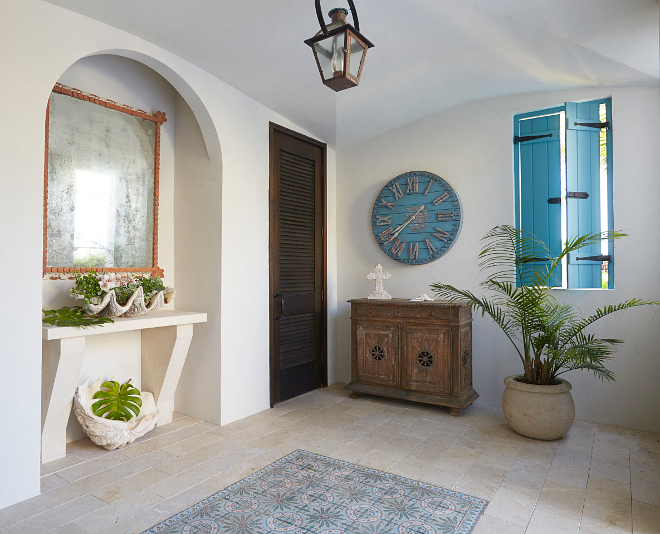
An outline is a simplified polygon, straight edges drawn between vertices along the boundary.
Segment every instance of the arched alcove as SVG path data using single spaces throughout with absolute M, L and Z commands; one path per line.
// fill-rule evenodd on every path
M 159 262 L 165 271 L 165 283 L 178 290 L 173 308 L 182 311 L 200 311 L 208 313 L 209 325 L 197 325 L 177 393 L 176 409 L 184 413 L 220 423 L 220 283 L 222 160 L 218 135 L 207 108 L 185 80 L 168 67 L 144 54 L 123 50 L 99 52 L 82 58 L 70 66 L 57 81 L 65 85 L 150 112 L 165 111 L 168 119 L 161 132 L 159 235 Z M 121 382 L 131 378 L 135 384 L 140 384 L 140 332 L 124 332 L 89 338 L 80 380 L 117 377 Z M 79 304 L 67 297 L 72 281 L 44 280 L 42 288 L 42 306 L 47 309 Z M 70 442 L 85 436 L 72 415 L 67 431 L 67 438 Z

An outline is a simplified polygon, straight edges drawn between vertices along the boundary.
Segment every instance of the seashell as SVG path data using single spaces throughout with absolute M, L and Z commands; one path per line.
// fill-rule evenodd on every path
M 125 422 L 108 419 L 94 415 L 91 408 L 94 393 L 100 389 L 103 380 L 99 379 L 88 387 L 87 380 L 76 389 L 73 405 L 74 412 L 83 429 L 93 442 L 109 450 L 120 448 L 142 436 L 154 428 L 158 419 L 158 409 L 155 404 L 153 394 L 148 392 L 141 392 L 143 404 L 140 413 L 137 417 Z
M 93 314 L 108 318 L 121 317 L 132 317 L 140 315 L 150 311 L 154 311 L 161 308 L 173 300 L 176 291 L 170 287 L 157 293 L 151 300 L 148 306 L 145 303 L 143 287 L 139 287 L 123 307 L 117 301 L 114 289 L 109 291 L 98 305 L 87 303 L 83 304 L 86 314 Z M 74 295 L 74 298 L 83 299 Z

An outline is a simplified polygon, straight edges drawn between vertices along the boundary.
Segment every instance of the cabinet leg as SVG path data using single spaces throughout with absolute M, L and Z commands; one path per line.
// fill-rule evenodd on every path
M 446 409 L 451 416 L 458 417 L 460 414 L 460 409 L 452 407 L 447 407 Z
M 353 391 L 350 396 L 350 398 L 355 399 L 359 398 L 359 393 L 355 391 Z

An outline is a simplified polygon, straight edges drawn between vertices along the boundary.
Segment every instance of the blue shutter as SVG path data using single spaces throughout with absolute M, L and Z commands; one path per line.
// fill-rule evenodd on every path
M 551 110 L 544 110 L 545 116 L 539 117 L 539 112 L 514 116 L 514 132 L 518 138 L 514 144 L 514 163 L 517 181 L 516 188 L 516 226 L 531 232 L 548 246 L 554 255 L 558 255 L 562 249 L 561 234 L 561 204 L 548 204 L 548 199 L 561 197 L 561 157 L 560 134 L 560 112 L 564 108 L 555 108 Z M 550 282 L 551 287 L 561 287 L 561 269 L 556 269 Z M 535 139 L 524 140 L 525 136 L 548 136 Z M 530 284 L 533 280 L 522 280 L 522 283 Z M 538 265 L 549 265 L 549 262 L 539 262 Z M 539 250 L 539 256 L 546 254 Z
M 600 129 L 579 124 L 582 123 L 599 123 L 599 105 L 606 102 L 609 120 L 611 121 L 611 110 L 610 99 L 599 100 L 579 103 L 569 102 L 565 103 L 566 115 L 566 156 L 567 192 L 588 193 L 588 199 L 577 198 L 567 198 L 567 236 L 569 240 L 580 235 L 604 231 L 608 228 L 601 228 Z M 580 258 L 602 255 L 600 245 L 591 245 L 571 254 L 568 259 L 568 288 L 602 288 L 602 262 L 594 261 L 576 260 Z M 613 225 L 611 183 L 612 168 L 611 161 L 611 129 L 607 134 L 608 174 L 608 212 L 610 229 Z M 610 268 L 610 287 L 613 287 L 613 269 Z M 613 253 L 611 243 L 609 253 Z

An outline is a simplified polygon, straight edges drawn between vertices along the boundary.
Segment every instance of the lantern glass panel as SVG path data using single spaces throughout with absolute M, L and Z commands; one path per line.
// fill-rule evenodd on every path
M 321 41 L 314 43 L 314 46 L 323 75 L 324 79 L 330 79 L 337 75 L 343 74 L 344 68 L 344 52 L 345 34 L 341 33 L 327 38 Z
M 357 78 L 359 74 L 360 67 L 365 50 L 363 46 L 351 35 L 350 42 L 350 74 Z

